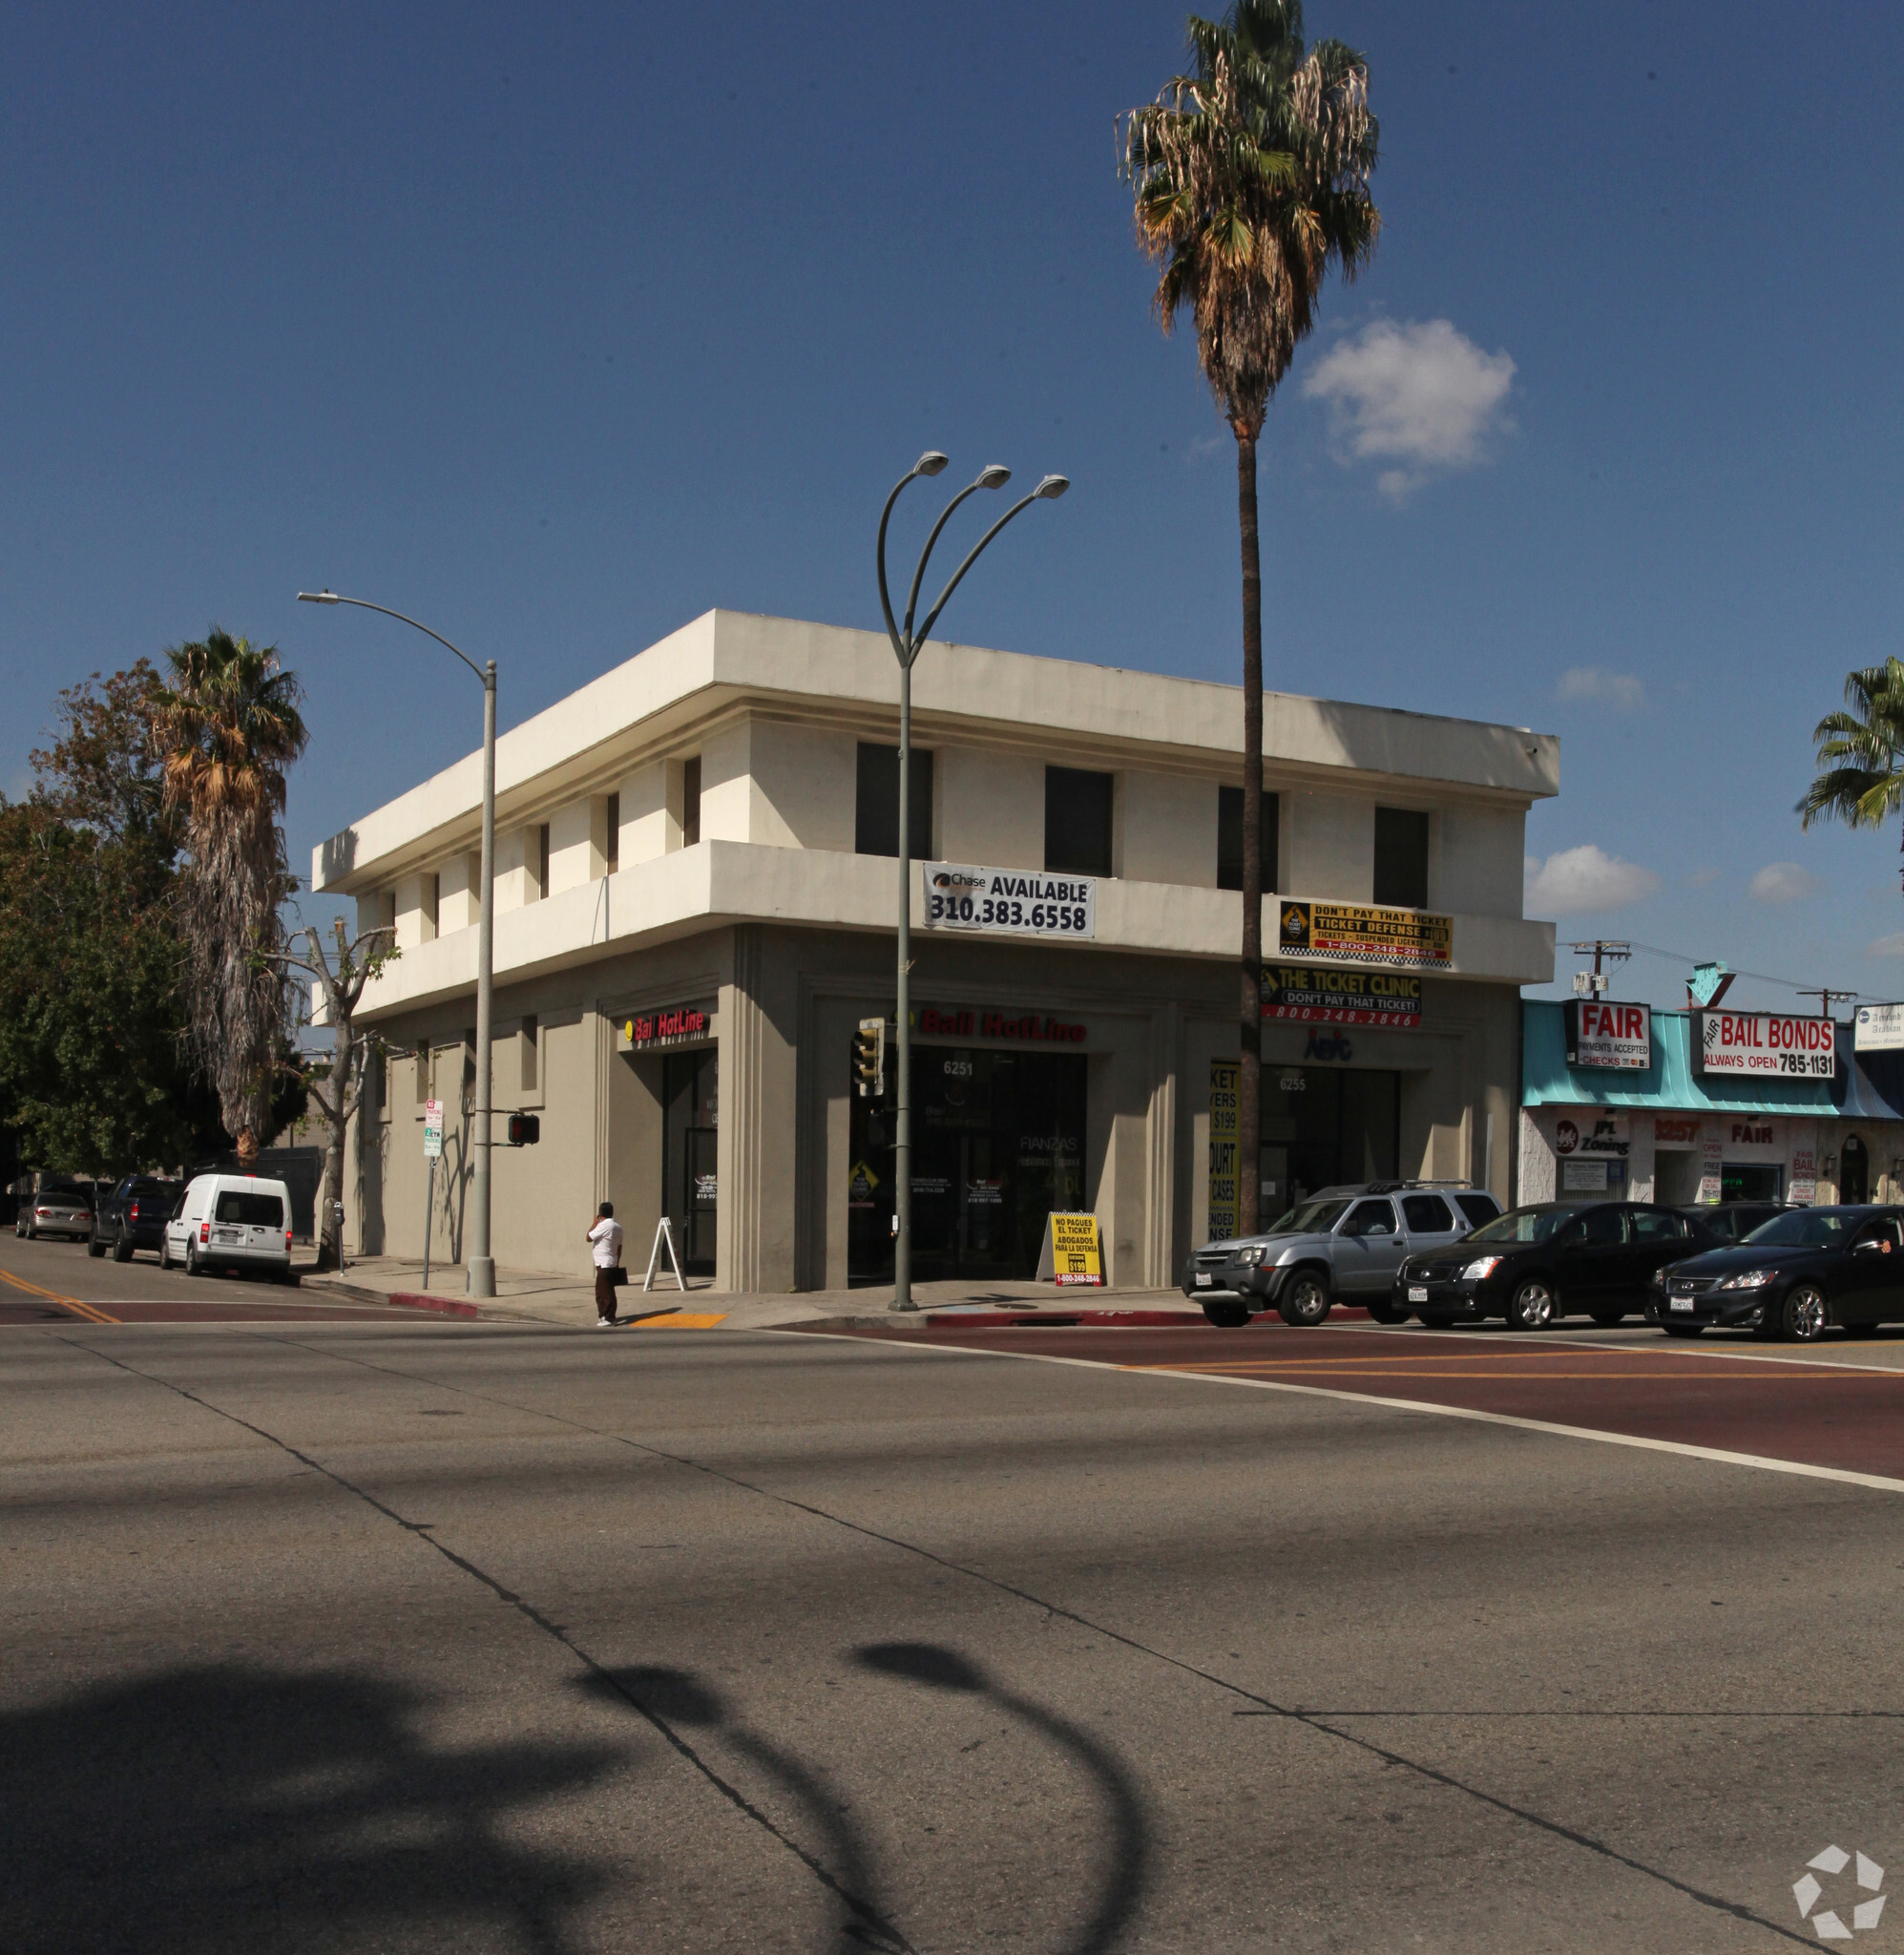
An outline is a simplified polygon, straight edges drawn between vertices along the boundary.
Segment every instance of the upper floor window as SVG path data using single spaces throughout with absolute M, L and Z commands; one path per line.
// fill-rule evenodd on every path
M 606 796 L 604 844 L 605 872 L 612 875 L 619 872 L 619 853 L 620 798 L 617 792 Z
M 1374 875 L 1372 900 L 1377 906 L 1422 909 L 1428 904 L 1430 816 L 1425 812 L 1378 807 L 1375 810 Z
M 534 865 L 535 884 L 534 896 L 537 901 L 546 898 L 550 893 L 551 845 L 551 829 L 549 823 L 542 823 L 534 830 Z
M 1108 876 L 1112 874 L 1113 774 L 1048 766 L 1045 769 L 1045 833 L 1044 869 L 1056 872 Z
M 894 857 L 898 856 L 899 758 L 896 746 L 861 742 L 857 750 L 855 852 Z M 933 753 L 914 747 L 910 751 L 909 774 L 909 846 L 911 859 L 932 860 Z
M 701 838 L 701 757 L 698 754 L 684 760 L 682 768 L 681 846 L 685 848 L 697 846 Z
M 1237 891 L 1243 889 L 1243 812 L 1244 791 L 1239 786 L 1219 788 L 1217 888 Z M 1278 888 L 1280 796 L 1266 789 L 1261 798 L 1262 888 L 1272 891 Z

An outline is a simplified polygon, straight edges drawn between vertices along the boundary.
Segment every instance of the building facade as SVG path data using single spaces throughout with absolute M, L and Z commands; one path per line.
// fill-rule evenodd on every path
M 640 1261 L 664 1213 L 688 1262 L 726 1291 L 778 1292 L 891 1280 L 891 1093 L 861 1095 L 851 1072 L 857 1027 L 893 1012 L 897 858 L 896 668 L 881 636 L 714 611 L 498 740 L 492 1246 L 502 1265 L 568 1269 L 596 1199 L 613 1198 Z M 1095 1213 L 1113 1286 L 1169 1284 L 1190 1248 L 1233 1216 L 1243 711 L 1237 688 L 956 645 L 931 646 L 915 671 L 913 810 L 914 1269 L 920 1279 L 1030 1277 L 1052 1209 Z M 1327 1181 L 1396 1173 L 1467 1177 L 1508 1191 L 1518 1102 L 1519 986 L 1552 978 L 1554 929 L 1520 914 L 1525 811 L 1558 788 L 1558 743 L 1521 729 L 1275 695 L 1266 700 L 1266 911 L 1264 1201 L 1276 1205 Z M 314 889 L 355 898 L 361 922 L 393 924 L 400 955 L 366 990 L 362 1016 L 385 1050 L 355 1138 L 347 1238 L 364 1253 L 421 1254 L 426 1205 L 423 1104 L 444 1102 L 447 1132 L 429 1225 L 436 1255 L 459 1257 L 468 1198 L 479 881 L 479 754 L 374 810 L 315 851 Z M 511 1110 L 540 1117 L 536 1146 L 500 1146 Z

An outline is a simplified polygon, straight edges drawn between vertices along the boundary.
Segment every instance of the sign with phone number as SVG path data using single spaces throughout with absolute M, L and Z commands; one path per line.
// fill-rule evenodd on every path
M 1709 1010 L 1699 1013 L 1698 1062 L 1702 1072 L 1833 1079 L 1836 1066 L 1835 1025 L 1827 1018 L 1747 1014 Z
M 928 927 L 1087 939 L 1095 938 L 1095 879 L 956 864 L 925 864 L 925 921 Z

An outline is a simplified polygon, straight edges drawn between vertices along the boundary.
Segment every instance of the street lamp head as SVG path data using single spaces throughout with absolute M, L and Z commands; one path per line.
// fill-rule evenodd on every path
M 931 477 L 941 473 L 949 466 L 949 458 L 942 452 L 931 451 L 923 454 L 915 464 L 912 473 L 916 475 Z
M 1003 465 L 993 464 L 983 469 L 977 478 L 977 486 L 989 489 L 995 489 L 1003 486 L 1011 477 L 1011 470 Z
M 319 593 L 298 592 L 296 600 L 331 605 L 337 604 L 340 600 L 337 595 L 327 589 Z
M 1070 486 L 1068 478 L 1058 474 L 1047 474 L 1038 484 L 1034 493 L 1035 497 L 1045 499 L 1056 499 L 1063 495 Z

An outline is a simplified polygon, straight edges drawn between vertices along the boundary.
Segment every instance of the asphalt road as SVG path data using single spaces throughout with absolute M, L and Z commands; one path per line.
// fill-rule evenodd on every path
M 581 1331 L 389 1320 L 117 1326 L 73 1319 L 0 1330 L 0 1948 L 35 1951 L 477 1950 L 1735 1950 L 1816 1943 L 1790 1887 L 1829 1842 L 1886 1866 L 1900 1854 L 1898 1493 L 1883 1488 L 1340 1397 L 1097 1361 L 1087 1341 L 1040 1356 L 796 1334 Z M 1855 1904 L 1854 1862 L 1816 1906 Z

